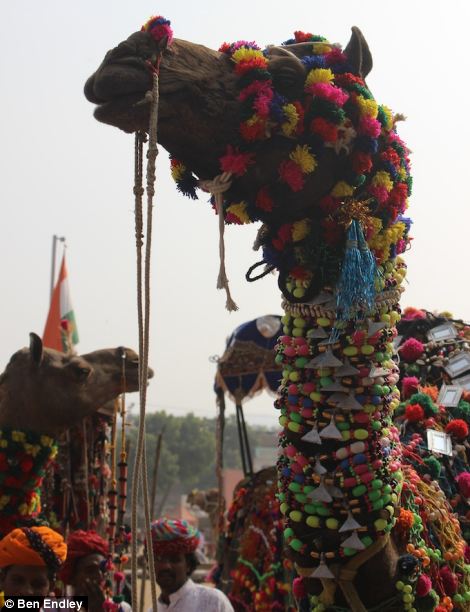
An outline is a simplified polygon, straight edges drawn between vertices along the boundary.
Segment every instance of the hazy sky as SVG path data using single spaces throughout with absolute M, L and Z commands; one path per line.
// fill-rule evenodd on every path
M 161 14 L 170 19 L 176 36 L 217 48 L 224 41 L 255 40 L 261 45 L 283 42 L 298 29 L 323 35 L 333 42 L 348 43 L 352 24 L 361 27 L 374 57 L 374 69 L 367 81 L 378 101 L 409 117 L 399 130 L 413 152 L 414 193 L 409 212 L 414 221 L 412 251 L 408 254 L 409 282 L 402 304 L 451 311 L 458 317 L 470 319 L 470 292 L 467 286 L 470 215 L 470 157 L 468 25 L 470 21 L 469 0 L 441 2 L 396 0 L 392 3 L 352 0 L 331 2 L 260 0 L 217 1 L 77 0 L 0 0 L 1 158 L 0 200 L 1 206 L 2 315 L 0 319 L 0 370 L 13 352 L 27 343 L 30 330 L 42 334 L 48 307 L 52 234 L 67 236 L 70 283 L 80 336 L 79 352 L 119 345 L 137 347 L 135 255 L 133 232 L 133 137 L 93 120 L 93 107 L 81 93 L 86 79 L 100 63 L 105 52 L 133 32 L 152 14 Z M 149 410 L 165 409 L 179 415 L 191 410 L 200 415 L 215 415 L 212 387 L 215 366 L 207 358 L 223 352 L 225 339 L 238 324 L 264 314 L 280 312 L 280 296 L 273 276 L 248 286 L 244 279 L 245 270 L 259 258 L 251 249 L 256 227 L 228 227 L 227 232 L 227 266 L 232 293 L 241 310 L 231 315 L 224 310 L 224 294 L 215 289 L 218 266 L 218 235 L 216 219 L 204 198 L 195 202 L 178 195 L 170 177 L 168 157 L 163 150 L 159 156 L 152 275 L 151 363 L 157 374 L 149 389 Z M 271 398 L 264 395 L 245 405 L 248 421 L 274 425 L 276 417 Z

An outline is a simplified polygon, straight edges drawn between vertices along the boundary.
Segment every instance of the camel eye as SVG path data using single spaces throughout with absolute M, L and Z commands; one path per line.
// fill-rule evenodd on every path
M 78 380 L 82 382 L 83 381 L 84 381 L 88 378 L 91 373 L 91 369 L 89 368 L 82 367 L 78 367 L 74 369 Z

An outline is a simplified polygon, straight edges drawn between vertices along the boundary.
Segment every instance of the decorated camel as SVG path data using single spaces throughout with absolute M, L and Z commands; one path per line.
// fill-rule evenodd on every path
M 262 222 L 257 241 L 266 271 L 277 269 L 285 314 L 276 360 L 284 367 L 277 405 L 281 430 L 278 467 L 278 495 L 285 522 L 284 543 L 299 576 L 294 585 L 300 608 L 316 610 L 464 610 L 470 607 L 470 584 L 459 525 L 436 481 L 424 481 L 402 457 L 398 434 L 391 417 L 399 402 L 398 367 L 392 358 L 405 265 L 400 256 L 407 248 L 410 221 L 405 215 L 411 188 L 407 149 L 395 130 L 399 117 L 375 100 L 364 81 L 372 66 L 371 52 L 357 27 L 344 50 L 322 37 L 299 31 L 281 46 L 262 49 L 247 40 L 223 45 L 218 52 L 173 37 L 168 21 L 158 16 L 110 52 L 84 88 L 87 98 L 96 105 L 95 118 L 129 132 L 148 130 L 150 108 L 155 109 L 155 96 L 145 94 L 159 79 L 158 140 L 171 153 L 173 175 L 181 191 L 195 198 L 198 185 L 213 194 L 212 202 L 221 219 L 231 223 Z M 228 291 L 227 307 L 234 308 L 222 265 L 218 283 Z
M 35 334 L 30 334 L 30 346 L 15 352 L 0 377 L 0 464 L 1 468 L 0 485 L 0 533 L 4 534 L 15 527 L 39 522 L 45 519 L 50 509 L 41 507 L 41 497 L 42 483 L 47 466 L 57 453 L 57 437 L 66 429 L 76 424 L 125 391 L 136 391 L 138 387 L 138 357 L 134 351 L 123 347 L 95 351 L 81 356 L 66 354 L 43 347 L 41 339 Z

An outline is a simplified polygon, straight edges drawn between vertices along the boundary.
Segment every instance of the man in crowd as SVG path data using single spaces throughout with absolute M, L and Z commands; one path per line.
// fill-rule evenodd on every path
M 29 596 L 44 597 L 49 595 L 53 589 L 57 573 L 64 562 L 67 554 L 67 547 L 62 536 L 50 528 L 43 526 L 27 528 L 18 528 L 13 530 L 0 540 L 0 588 L 3 592 L 5 598 L 12 596 Z
M 184 521 L 163 518 L 152 523 L 152 544 L 155 567 L 156 581 L 161 589 L 161 593 L 157 603 L 157 612 L 234 612 L 233 608 L 227 597 L 219 590 L 196 584 L 190 578 L 198 564 L 195 552 L 199 543 L 199 531 Z
M 59 577 L 65 585 L 71 587 L 73 595 L 88 597 L 88 612 L 101 612 L 106 598 L 105 587 L 105 575 L 109 552 L 108 543 L 98 534 L 94 531 L 77 530 L 69 535 L 67 542 L 68 550 L 67 558 L 61 570 Z M 132 608 L 125 602 L 120 600 L 119 605 L 121 612 L 129 612 Z

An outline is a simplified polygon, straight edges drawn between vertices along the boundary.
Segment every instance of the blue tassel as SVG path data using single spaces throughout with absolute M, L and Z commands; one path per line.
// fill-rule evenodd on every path
M 357 316 L 358 312 L 362 310 L 368 311 L 373 307 L 375 295 L 375 279 L 377 272 L 376 262 L 367 244 L 361 227 L 358 221 L 353 220 L 348 231 L 345 254 L 340 277 L 337 287 L 337 320 L 346 321 Z
M 375 258 L 366 241 L 364 235 L 361 225 L 358 222 L 358 237 L 359 247 L 361 254 L 361 260 L 362 274 L 364 285 L 364 306 L 367 310 L 371 310 L 374 305 L 376 293 L 375 286 L 375 282 L 378 275 L 378 270 Z

